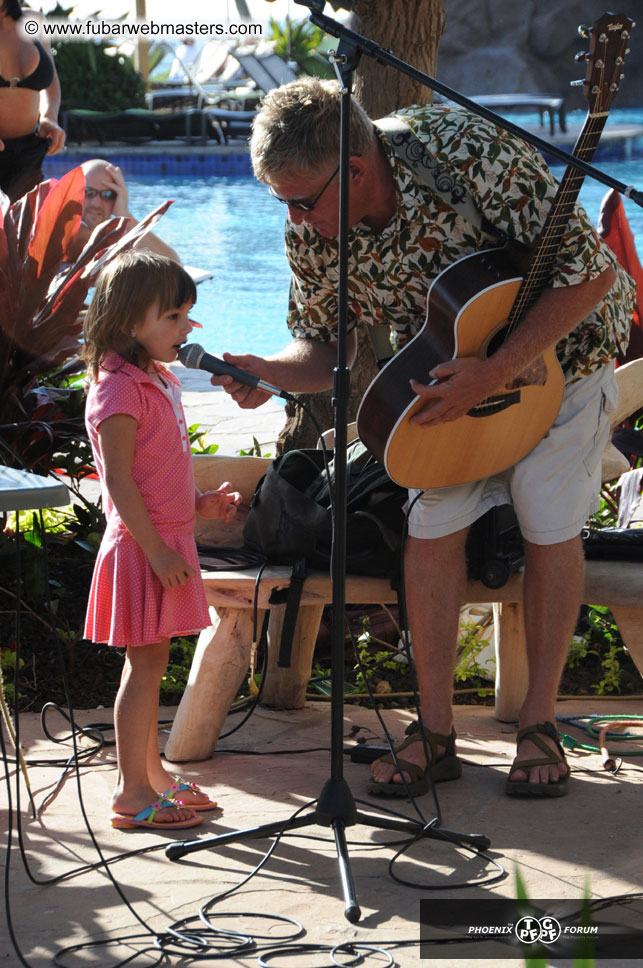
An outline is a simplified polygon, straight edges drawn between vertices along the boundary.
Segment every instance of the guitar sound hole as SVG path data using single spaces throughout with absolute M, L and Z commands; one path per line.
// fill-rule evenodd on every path
M 487 357 L 492 356 L 505 343 L 508 329 L 509 327 L 505 326 L 492 334 L 488 342 L 484 348 L 484 352 Z

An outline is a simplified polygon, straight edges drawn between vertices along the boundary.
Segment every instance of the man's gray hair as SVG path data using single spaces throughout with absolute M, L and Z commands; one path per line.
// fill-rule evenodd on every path
M 339 164 L 341 96 L 338 82 L 308 77 L 294 81 L 273 90 L 267 94 L 254 121 L 250 145 L 251 160 L 256 178 L 266 182 L 272 176 L 299 171 L 318 171 L 331 164 Z M 354 99 L 351 106 L 350 154 L 369 154 L 377 140 L 373 124 L 360 104 Z

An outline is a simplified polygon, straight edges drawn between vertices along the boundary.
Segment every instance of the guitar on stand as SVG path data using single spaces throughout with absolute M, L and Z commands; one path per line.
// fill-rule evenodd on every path
M 410 422 L 412 416 L 433 404 L 412 391 L 409 379 L 430 385 L 429 373 L 436 365 L 458 357 L 488 357 L 505 342 L 546 287 L 585 176 L 571 163 L 563 176 L 540 235 L 530 251 L 526 271 L 519 267 L 525 259 L 513 242 L 461 258 L 436 278 L 428 292 L 426 321 L 421 331 L 382 369 L 367 390 L 357 414 L 357 434 L 399 485 L 416 488 L 443 487 L 486 478 L 515 464 L 538 444 L 556 419 L 562 401 L 564 377 L 553 346 L 504 392 L 483 400 L 458 420 L 424 427 Z M 618 88 L 633 21 L 625 16 L 606 13 L 589 28 L 580 28 L 583 36 L 590 36 L 587 73 L 583 85 L 589 111 L 572 153 L 580 161 L 591 162 Z

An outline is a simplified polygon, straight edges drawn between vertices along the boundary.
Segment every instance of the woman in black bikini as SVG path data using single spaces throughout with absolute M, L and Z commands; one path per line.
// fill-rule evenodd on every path
M 19 0 L 0 0 L 0 188 L 13 201 L 28 191 L 43 179 L 41 163 L 47 153 L 54 154 L 64 146 L 65 134 L 57 122 L 60 99 L 60 87 L 49 45 L 46 39 L 34 42 L 22 29 L 28 21 L 42 22 L 42 15 L 22 8 Z

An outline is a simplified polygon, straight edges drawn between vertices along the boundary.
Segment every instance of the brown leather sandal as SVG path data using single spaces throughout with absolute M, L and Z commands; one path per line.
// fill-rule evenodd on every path
M 518 731 L 516 742 L 518 747 L 523 740 L 527 738 L 543 752 L 543 757 L 524 760 L 512 764 L 505 788 L 506 795 L 513 796 L 550 797 L 560 797 L 567 794 L 567 783 L 570 772 L 558 735 L 556 728 L 552 722 L 547 722 L 530 725 Z M 540 783 L 533 783 L 526 780 L 516 781 L 512 779 L 512 775 L 518 770 L 528 771 L 531 767 L 540 766 L 556 765 L 564 762 L 568 772 L 556 782 Z M 555 741 L 558 753 L 547 744 L 540 736 L 547 736 Z
M 461 763 L 455 753 L 455 745 L 456 733 L 454 727 L 449 735 L 436 733 L 414 722 L 407 727 L 408 738 L 395 749 L 398 767 L 389 781 L 385 783 L 372 780 L 368 783 L 368 791 L 375 795 L 401 797 L 421 795 L 429 791 L 429 775 L 434 783 L 460 778 L 462 771 Z M 398 754 L 413 744 L 422 742 L 422 735 L 424 735 L 430 755 L 430 763 L 424 768 L 402 758 Z M 409 773 L 410 781 L 397 783 L 393 781 L 393 777 L 402 771 Z M 378 762 L 395 765 L 394 757 L 390 753 L 379 758 Z M 436 755 L 439 747 L 444 747 L 446 751 L 440 756 Z

